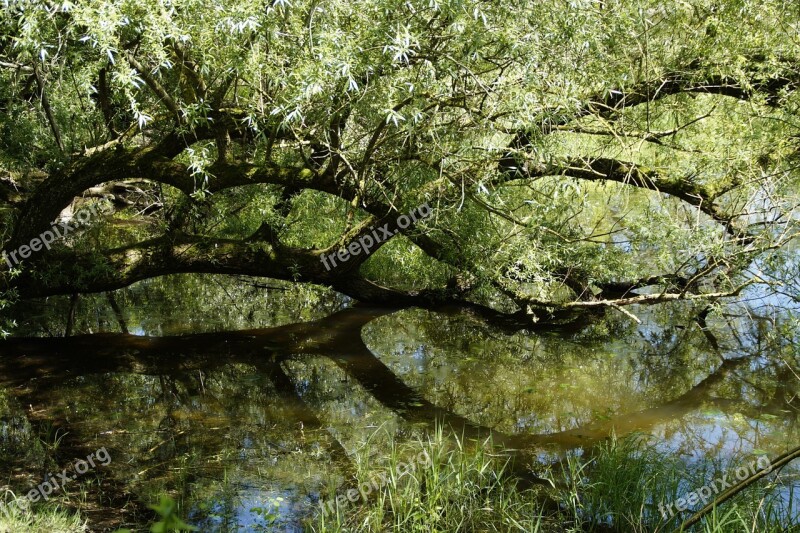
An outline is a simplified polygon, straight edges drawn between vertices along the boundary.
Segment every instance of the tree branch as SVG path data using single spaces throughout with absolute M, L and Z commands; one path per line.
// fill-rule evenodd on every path
M 37 63 L 34 62 L 33 70 L 39 91 L 39 95 L 42 107 L 45 114 L 58 147 L 61 153 L 66 153 L 61 134 L 50 104 L 49 99 L 45 90 L 45 83 L 40 69 Z
M 589 181 L 612 181 L 670 195 L 695 207 L 723 225 L 728 233 L 736 237 L 742 237 L 742 233 L 732 226 L 732 218 L 713 202 L 715 198 L 739 186 L 738 180 L 733 180 L 730 184 L 713 190 L 695 180 L 694 176 L 672 177 L 658 171 L 640 166 L 636 164 L 609 158 L 584 159 L 580 158 L 567 158 L 549 166 L 545 165 L 523 164 L 521 168 L 507 169 L 503 180 L 561 175 Z
M 148 86 L 160 99 L 168 109 L 175 117 L 177 122 L 180 123 L 183 121 L 180 109 L 172 97 L 167 92 L 163 86 L 151 75 L 150 71 L 143 66 L 134 56 L 130 51 L 125 50 L 124 53 L 128 61 L 137 71 Z

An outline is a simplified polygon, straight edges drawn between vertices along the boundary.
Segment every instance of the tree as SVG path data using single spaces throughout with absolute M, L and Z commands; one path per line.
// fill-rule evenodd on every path
M 403 305 L 464 304 L 489 313 L 506 313 L 527 324 L 613 307 L 636 319 L 624 306 L 734 296 L 752 283 L 773 287 L 793 266 L 788 245 L 796 235 L 797 171 L 798 45 L 793 33 L 800 7 L 775 0 L 724 2 L 695 0 L 670 6 L 644 1 L 486 3 L 474 0 L 434 1 L 166 1 L 60 2 L 8 0 L 0 17 L 0 101 L 3 109 L 1 157 L 6 253 L 22 249 L 74 209 L 105 203 L 116 210 L 10 267 L 3 275 L 6 286 L 24 297 L 113 290 L 153 276 L 191 272 L 262 276 L 325 285 L 362 301 Z M 430 206 L 430 216 L 404 226 L 399 216 Z M 367 235 L 375 244 L 364 253 Z

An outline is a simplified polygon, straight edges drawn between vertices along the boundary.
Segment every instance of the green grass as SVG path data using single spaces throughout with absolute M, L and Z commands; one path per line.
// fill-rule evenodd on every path
M 673 502 L 727 474 L 730 479 L 737 467 L 756 463 L 756 456 L 740 457 L 734 460 L 717 464 L 705 463 L 690 471 L 677 457 L 657 452 L 643 436 L 632 436 L 621 440 L 613 438 L 598 447 L 592 459 L 580 461 L 570 457 L 564 477 L 568 490 L 561 490 L 560 498 L 574 503 L 569 509 L 571 516 L 587 530 L 605 529 L 629 532 L 669 532 L 681 530 L 681 523 L 692 515 L 691 511 L 664 518 L 658 504 Z M 772 474 L 747 488 L 709 513 L 702 521 L 686 531 L 701 532 L 784 532 L 790 527 L 800 528 L 797 520 L 798 510 L 781 502 L 780 489 L 793 490 L 785 475 Z M 704 505 L 700 504 L 692 507 L 695 511 Z M 793 524 L 788 520 L 791 515 L 795 517 Z
M 678 458 L 655 451 L 646 437 L 613 438 L 590 450 L 566 454 L 561 460 L 536 473 L 555 485 L 523 490 L 513 475 L 509 455 L 488 442 L 477 443 L 451 438 L 440 429 L 425 438 L 401 442 L 382 432 L 372 435 L 354 455 L 354 480 L 323 498 L 320 512 L 306 524 L 308 530 L 318 532 L 554 532 L 676 532 L 691 512 L 664 519 L 658 504 L 671 502 L 723 475 L 754 461 L 753 457 L 743 457 L 733 462 L 707 463 L 689 471 Z M 688 531 L 696 533 L 770 533 L 800 531 L 796 510 L 781 500 L 781 489 L 791 497 L 792 480 L 787 473 L 772 473 L 725 502 Z M 17 504 L 0 506 L 0 533 L 33 532 L 87 532 L 86 524 L 78 514 L 51 502 L 23 512 Z M 21 501 L 8 491 L 6 502 Z M 167 530 L 176 530 L 175 525 L 162 520 Z
M 331 532 L 382 531 L 387 530 L 415 532 L 542 530 L 541 502 L 517 488 L 506 474 L 509 463 L 505 455 L 493 453 L 491 445 L 467 448 L 462 440 L 456 440 L 454 444 L 437 431 L 430 440 L 421 440 L 403 447 L 392 443 L 386 458 L 373 468 L 371 464 L 371 451 L 368 446 L 356 459 L 358 482 L 351 487 L 375 487 L 358 494 L 357 502 L 334 506 L 331 513 L 320 512 L 316 523 L 308 525 L 312 530 Z M 385 474 L 385 482 L 381 481 L 380 473 Z M 413 465 L 415 469 L 409 470 L 406 465 Z
M 6 498 L 0 507 L 0 533 L 18 533 L 22 532 L 39 533 L 76 533 L 88 531 L 85 522 L 76 512 L 68 510 L 55 504 L 34 506 L 29 510 L 24 510 L 24 497 L 20 498 L 9 494 L 11 498 Z
M 655 451 L 643 437 L 613 438 L 583 455 L 569 454 L 559 463 L 550 466 L 542 476 L 553 481 L 555 488 L 522 490 L 510 474 L 508 457 L 487 443 L 476 446 L 448 438 L 439 430 L 429 438 L 401 446 L 391 442 L 388 452 L 382 453 L 369 440 L 355 456 L 357 479 L 336 493 L 323 498 L 322 509 L 307 529 L 318 532 L 362 532 L 383 531 L 414 532 L 485 531 L 576 532 L 580 531 L 663 532 L 677 531 L 691 511 L 664 519 L 658 504 L 672 502 L 738 466 L 754 462 L 752 457 L 717 466 L 708 465 L 689 471 L 677 458 Z M 710 513 L 688 531 L 710 533 L 800 531 L 796 510 L 781 501 L 779 490 L 786 482 L 785 475 L 771 474 Z M 414 463 L 414 471 L 397 474 L 397 465 Z M 354 502 L 343 502 L 350 488 L 357 490 L 365 489 L 354 495 Z M 430 461 L 414 461 L 423 453 L 430 457 Z

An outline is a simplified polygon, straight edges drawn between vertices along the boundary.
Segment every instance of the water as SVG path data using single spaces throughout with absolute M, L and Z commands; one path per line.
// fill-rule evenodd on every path
M 76 309 L 72 338 L 47 337 L 62 334 L 69 312 L 68 298 L 29 303 L 14 312 L 20 324 L 16 334 L 41 337 L 16 339 L 0 344 L 0 386 L 9 400 L 0 409 L 0 439 L 21 416 L 50 429 L 66 457 L 105 447 L 112 456 L 107 490 L 149 502 L 168 490 L 189 508 L 188 519 L 205 531 L 252 531 L 265 526 L 274 514 L 278 530 L 295 531 L 333 489 L 347 480 L 352 468 L 348 457 L 370 437 L 380 444 L 393 434 L 403 439 L 443 421 L 476 438 L 489 434 L 533 460 L 554 460 L 566 453 L 582 453 L 612 434 L 646 433 L 652 446 L 681 456 L 691 466 L 766 453 L 773 457 L 798 441 L 798 399 L 800 367 L 791 313 L 773 303 L 758 316 L 748 316 L 742 306 L 732 306 L 698 324 L 698 309 L 686 304 L 630 310 L 642 320 L 641 325 L 618 313 L 573 331 L 510 332 L 461 310 L 378 309 L 356 305 L 330 292 L 277 285 L 271 291 L 239 281 L 201 276 L 180 276 L 140 284 L 117 294 L 120 318 L 104 295 L 84 296 Z M 101 507 L 93 511 L 98 517 L 111 511 Z M 797 479 L 797 466 L 784 471 Z

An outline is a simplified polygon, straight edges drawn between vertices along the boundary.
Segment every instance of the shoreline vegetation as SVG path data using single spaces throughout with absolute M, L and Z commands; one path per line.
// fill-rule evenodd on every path
M 536 474 L 552 482 L 552 487 L 523 488 L 512 472 L 509 455 L 488 440 L 481 443 L 454 438 L 438 427 L 432 434 L 399 443 L 388 434 L 388 454 L 371 437 L 353 456 L 356 467 L 355 478 L 320 496 L 318 511 L 304 522 L 304 532 L 435 531 L 509 531 L 554 532 L 570 531 L 667 532 L 677 531 L 717 533 L 748 531 L 762 533 L 789 531 L 800 525 L 798 509 L 793 504 L 791 482 L 778 469 L 701 517 L 692 527 L 682 528 L 683 521 L 690 518 L 696 509 L 666 517 L 658 509 L 658 502 L 676 499 L 712 480 L 752 463 L 755 455 L 743 456 L 728 462 L 689 470 L 672 455 L 656 451 L 646 435 L 633 435 L 619 439 L 614 436 L 590 450 L 569 453 L 549 465 L 541 464 Z M 39 531 L 83 532 L 91 530 L 79 513 L 57 500 L 25 510 L 7 505 L 0 508 L 0 532 Z M 166 494 L 158 505 L 151 506 L 161 518 L 149 531 L 190 531 L 199 529 L 179 517 L 187 514 Z M 339 497 L 348 487 L 371 485 L 364 497 L 350 503 Z M 278 514 L 264 512 L 259 532 L 281 527 Z
M 647 532 L 651 531 L 756 532 L 782 532 L 798 526 L 798 510 L 783 500 L 781 491 L 791 490 L 779 473 L 763 480 L 761 486 L 752 486 L 706 515 L 693 528 L 682 528 L 682 521 L 693 515 L 691 511 L 664 518 L 658 510 L 658 501 L 681 497 L 696 487 L 703 486 L 716 474 L 706 467 L 690 472 L 672 455 L 654 451 L 645 435 L 632 435 L 623 439 L 611 438 L 583 455 L 571 453 L 536 474 L 552 481 L 553 488 L 540 487 L 523 489 L 510 473 L 508 456 L 487 442 L 474 447 L 459 439 L 451 441 L 439 430 L 428 440 L 419 440 L 403 447 L 392 446 L 386 469 L 391 472 L 407 456 L 424 452 L 433 460 L 410 475 L 394 477 L 364 504 L 349 505 L 333 515 L 320 515 L 310 529 L 315 532 L 420 531 L 527 531 L 535 532 L 592 531 Z M 726 465 L 722 473 L 752 462 L 752 458 L 740 457 Z M 359 461 L 374 454 L 365 448 L 359 456 Z M 369 480 L 365 470 L 359 469 L 359 479 Z

